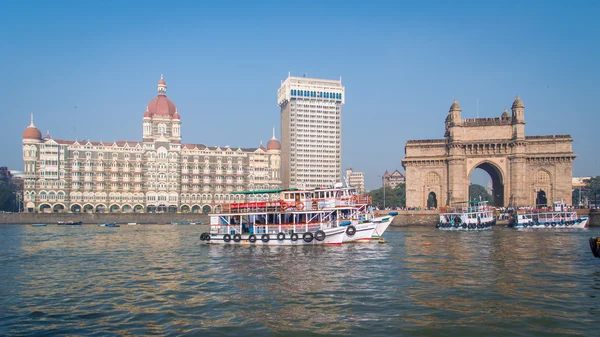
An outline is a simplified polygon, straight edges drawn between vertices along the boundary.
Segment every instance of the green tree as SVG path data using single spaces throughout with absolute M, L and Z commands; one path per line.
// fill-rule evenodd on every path
M 469 189 L 469 200 L 480 200 L 492 202 L 492 197 L 483 186 L 476 184 L 470 184 Z
M 11 205 L 11 201 L 13 195 L 11 187 L 9 184 L 3 181 L 0 181 L 0 210 L 3 211 L 12 211 Z
M 398 184 L 395 188 L 385 187 L 385 207 L 405 207 L 406 201 L 405 184 Z M 375 205 L 380 208 L 384 207 L 384 188 L 378 188 L 380 189 L 373 190 L 368 193 L 369 196 L 371 196 L 373 205 Z
M 596 176 L 589 179 L 584 180 L 584 181 L 588 186 L 589 193 L 588 191 L 588 197 L 592 205 L 594 203 L 598 204 L 600 200 L 600 176 Z

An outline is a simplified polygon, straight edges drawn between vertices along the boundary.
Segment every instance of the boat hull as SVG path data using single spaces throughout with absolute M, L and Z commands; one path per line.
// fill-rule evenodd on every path
M 292 240 L 291 235 L 286 234 L 284 239 L 280 240 L 277 238 L 278 234 L 269 234 L 269 240 L 266 241 L 262 239 L 263 234 L 255 234 L 256 241 L 252 242 L 250 240 L 251 233 L 242 234 L 239 242 L 234 241 L 230 234 L 229 241 L 224 240 L 227 234 L 210 234 L 210 240 L 203 240 L 202 242 L 206 244 L 244 245 L 280 246 L 318 245 L 329 244 L 341 244 L 345 233 L 345 227 L 337 227 L 335 228 L 326 229 L 322 230 L 326 233 L 324 240 L 320 241 L 316 240 L 313 232 L 313 239 L 309 241 L 303 238 L 304 233 L 296 233 L 298 236 L 296 240 Z
M 348 226 L 342 227 L 345 229 L 344 232 L 343 243 L 349 243 L 370 242 L 372 236 L 374 231 L 378 224 L 378 223 L 369 222 L 369 223 L 356 224 L 352 224 Z M 350 230 L 349 230 L 352 226 L 355 230 L 354 234 L 352 235 L 349 234 Z
M 585 216 L 580 218 L 581 222 L 577 222 L 573 224 L 566 224 L 553 222 L 553 223 L 528 224 L 526 223 L 518 223 L 513 226 L 516 229 L 522 230 L 529 229 L 581 229 L 586 228 L 588 223 L 589 217 Z

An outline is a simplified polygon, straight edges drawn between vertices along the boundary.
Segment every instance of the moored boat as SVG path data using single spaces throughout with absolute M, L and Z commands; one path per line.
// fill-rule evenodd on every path
M 138 223 L 134 222 L 130 222 L 128 223 L 127 224 L 127 225 L 132 226 L 138 225 Z
M 593 256 L 597 258 L 600 258 L 600 238 L 596 237 L 590 237 L 589 240 L 590 247 L 592 252 Z
M 462 207 L 442 208 L 440 212 L 440 219 L 436 226 L 436 228 L 443 230 L 485 230 L 490 229 L 495 225 L 494 210 L 491 206 L 489 206 L 487 201 L 477 200 L 469 201 L 467 206 Z
M 377 226 L 373 232 L 372 237 L 373 240 L 377 240 L 381 238 L 383 234 L 391 224 L 395 216 L 399 215 L 398 214 L 397 212 L 390 212 L 388 217 L 384 217 L 379 221 L 374 220 L 374 222 L 377 222 Z
M 295 189 L 279 190 L 238 192 L 238 194 L 271 194 L 272 198 L 268 201 L 245 202 L 232 204 L 221 212 L 210 214 L 210 231 L 199 236 L 202 242 L 214 244 L 292 245 L 341 244 L 349 227 L 342 224 L 358 220 L 366 211 L 368 196 L 359 196 L 354 188 L 340 187 L 322 188 L 311 190 L 299 190 Z M 368 233 L 370 239 L 374 226 Z
M 46 223 L 38 223 L 36 224 L 31 224 L 31 226 L 38 227 L 48 226 L 47 225 Z
M 102 227 L 117 228 L 121 226 L 119 225 L 115 222 L 111 223 L 109 223 L 99 224 L 100 227 Z
M 397 212 L 391 212 L 387 215 L 373 218 L 372 216 L 367 220 L 356 222 L 347 221 L 346 223 L 342 223 L 341 226 L 346 226 L 346 229 L 343 241 L 344 243 L 351 242 L 369 242 L 373 239 L 379 239 L 391 223 Z
M 561 201 L 555 201 L 552 208 L 534 208 L 527 210 L 517 210 L 511 218 L 509 226 L 519 229 L 554 229 L 558 228 L 565 229 L 581 229 L 586 227 L 588 222 L 588 216 L 579 217 L 575 211 Z
M 57 225 L 72 226 L 78 226 L 82 225 L 82 221 L 74 222 L 76 221 L 67 221 L 69 222 L 61 221 L 57 221 Z

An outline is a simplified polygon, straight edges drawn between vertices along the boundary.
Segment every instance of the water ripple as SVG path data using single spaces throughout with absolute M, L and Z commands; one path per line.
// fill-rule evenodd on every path
M 516 231 L 500 228 L 482 233 L 438 231 L 431 229 L 390 230 L 386 234 L 388 244 L 363 244 L 322 247 L 282 247 L 206 246 L 199 243 L 200 226 L 157 226 L 110 228 L 91 226 L 76 228 L 56 227 L 0 226 L 0 276 L 4 283 L 0 290 L 0 335 L 47 336 L 62 335 L 119 336 L 142 335 L 178 336 L 206 334 L 228 336 L 250 335 L 321 336 L 327 335 L 388 336 L 392 334 L 428 336 L 533 336 L 595 335 L 600 319 L 600 260 L 594 259 L 587 249 L 587 237 L 599 234 L 599 230 L 577 231 Z

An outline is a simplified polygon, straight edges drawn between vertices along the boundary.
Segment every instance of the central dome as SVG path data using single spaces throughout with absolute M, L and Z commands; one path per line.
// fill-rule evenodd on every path
M 144 116 L 151 117 L 155 116 L 172 117 L 178 114 L 177 109 L 174 103 L 166 96 L 166 92 L 167 86 L 161 74 L 161 78 L 158 82 L 158 95 L 148 103 L 146 111 Z
M 168 116 L 173 117 L 177 113 L 177 109 L 174 103 L 165 95 L 159 95 L 153 99 L 149 102 L 147 106 L 147 110 L 151 116 Z

